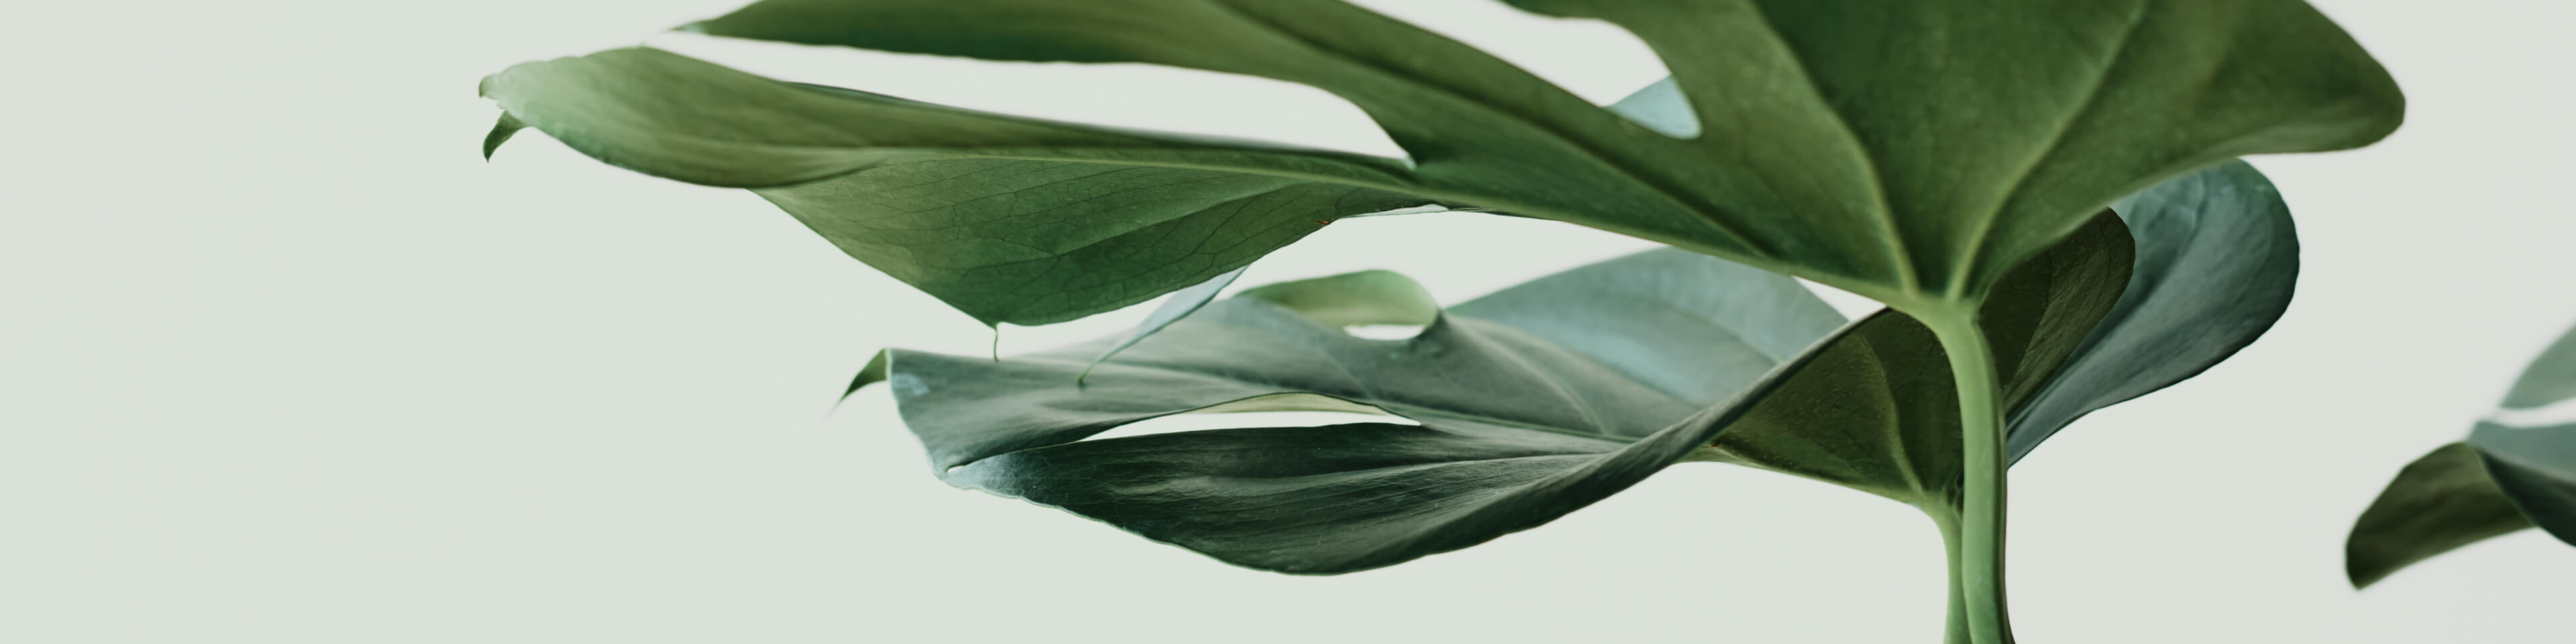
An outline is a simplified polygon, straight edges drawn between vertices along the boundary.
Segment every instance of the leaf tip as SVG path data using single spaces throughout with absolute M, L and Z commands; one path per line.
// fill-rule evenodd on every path
M 500 147 L 520 130 L 526 128 L 526 124 L 505 111 L 484 138 L 481 148 L 484 160 L 489 162 Z
M 2360 535 L 2356 533 L 2346 540 L 2344 570 L 2347 582 L 2356 591 L 2363 590 L 2386 577 L 2391 571 L 2373 564 L 2369 557 L 2365 556 L 2361 546 L 2358 542 Z
M 862 368 L 854 377 L 839 399 L 844 400 L 869 384 L 886 381 L 890 373 L 890 350 L 879 350 Z

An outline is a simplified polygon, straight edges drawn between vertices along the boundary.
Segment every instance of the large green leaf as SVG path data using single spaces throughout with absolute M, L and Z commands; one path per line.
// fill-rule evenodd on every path
M 1933 0 L 1894 4 L 1856 0 L 1520 0 L 1513 4 L 1551 15 L 1599 17 L 1627 28 L 1655 48 L 1675 75 L 1675 94 L 1618 114 L 1587 103 L 1488 54 L 1387 17 L 1331 0 L 767 0 L 691 28 L 722 36 L 1007 60 L 1153 63 L 1275 78 L 1325 89 L 1363 108 L 1409 155 L 1409 161 L 1041 122 L 760 79 L 658 51 L 626 50 L 512 67 L 483 87 L 515 119 L 612 163 L 689 182 L 758 188 L 853 254 L 984 319 L 1031 323 L 1073 318 L 1206 280 L 1335 216 L 1428 203 L 1456 203 L 1627 233 L 1834 285 L 1910 311 L 1966 315 L 2004 273 L 2076 229 L 2115 198 L 2238 154 L 2350 148 L 2377 140 L 2398 125 L 2404 101 L 2384 71 L 2334 25 L 2298 0 Z M 1034 189 L 1030 210 L 995 213 L 983 197 Z M 947 227 L 983 227 L 964 237 Z
M 1068 510 L 1240 565 L 1291 573 L 1335 573 L 1381 566 L 1469 545 L 1551 520 L 1694 455 L 1792 471 L 1916 502 L 1936 501 L 1941 486 L 1914 477 L 1956 476 L 1956 416 L 1942 397 L 1914 394 L 1948 386 L 1937 346 L 1919 324 L 1891 310 L 1834 331 L 1837 316 L 1792 280 L 1671 248 L 1626 258 L 1512 289 L 1453 309 L 1412 339 L 1362 339 L 1268 300 L 1240 298 L 1216 302 L 1122 352 L 1077 386 L 1073 380 L 1098 343 L 996 361 L 889 350 L 881 367 L 904 416 L 948 481 Z M 1580 310 L 1605 317 L 1688 316 L 1700 325 L 1636 325 L 1655 345 L 1730 344 L 1741 359 L 1696 363 L 1688 380 L 1738 383 L 1730 388 L 1663 391 L 1586 352 L 1559 343 L 1509 324 L 1463 313 L 1480 309 L 1508 319 L 1545 320 L 1517 304 L 1545 306 L 1575 292 L 1591 295 Z M 1081 441 L 1118 425 L 1175 413 L 1241 409 L 1375 410 L 1411 418 L 1420 426 L 1377 423 L 1310 428 L 1248 428 Z M 1769 335 L 1808 334 L 1808 352 L 1774 360 L 1757 347 L 1760 335 L 1725 332 L 1756 309 L 1701 295 L 1713 289 L 1806 309 Z M 1892 434 L 1906 443 L 1814 441 L 1811 419 L 1880 411 L 1877 400 L 1912 401 Z M 1604 290 L 1586 278 L 1679 268 L 1678 292 Z M 2120 226 L 2107 216 L 2095 234 L 2072 241 L 2066 258 L 2119 256 Z M 2063 279 L 2055 266 L 2035 274 L 2040 298 L 2101 290 L 2098 282 Z M 1855 401 L 1847 385 L 1892 370 L 1901 389 Z M 1341 284 L 1383 280 L 1384 273 L 1362 273 L 1308 282 L 1300 290 L 1328 291 Z M 1869 459 L 1910 450 L 1947 468 Z M 1904 364 L 1874 362 L 1896 348 Z M 2060 358 L 2076 344 L 2072 338 L 2056 344 Z M 1679 380 L 1670 367 L 1647 372 Z
M 1211 305 L 1132 347 L 1076 387 L 1071 377 L 1095 350 L 1088 344 L 1002 361 L 888 350 L 861 382 L 889 381 L 905 419 L 952 483 L 1028 498 L 1246 566 L 1303 573 L 1339 572 L 1395 563 L 1530 527 L 1609 494 L 1676 460 L 1730 461 L 1824 479 L 1943 512 L 1959 474 L 1958 418 L 1940 345 L 1912 318 L 1887 310 L 1850 325 L 1791 279 L 1668 248 L 1574 269 L 1454 306 L 1411 340 L 1369 340 L 1340 333 L 1339 324 L 1419 321 L 1425 294 L 1389 272 L 1369 272 L 1263 287 Z M 2274 255 L 2265 265 L 2295 264 L 2295 247 L 2270 234 L 2205 234 L 2198 223 L 2241 216 L 2271 223 L 2256 229 L 2287 235 L 2287 217 L 2251 168 L 2229 165 L 2139 196 L 2125 215 L 2140 233 L 2137 265 L 2165 272 L 2154 280 L 2131 280 L 2124 227 L 2109 216 L 2012 275 L 1987 308 L 1986 323 L 2012 407 L 2027 412 L 2071 395 L 2081 408 L 2166 383 L 2082 375 L 2086 357 L 2129 336 L 2179 333 L 2193 318 L 2169 314 L 2174 306 L 2210 312 L 2200 330 L 2235 348 L 2265 326 L 2236 323 L 2245 311 L 2277 313 L 2288 292 L 2262 289 L 2276 276 L 2237 270 L 2246 255 Z M 1422 424 L 1240 429 L 1081 440 L 1116 426 L 1174 413 L 1288 409 L 1389 412 Z M 2155 374 L 2194 374 L 2224 353 L 2178 351 Z M 2012 431 L 2039 438 L 2058 428 L 2025 412 Z M 2110 301 L 2123 282 L 2165 284 Z M 1701 438 L 1687 450 L 1662 440 L 1684 434 Z M 2176 294 L 2202 294 L 2218 306 Z
M 2517 426 L 2495 421 L 2478 422 L 2466 441 L 2445 445 L 2404 468 L 2357 521 L 2346 545 L 2347 575 L 2356 588 L 2366 587 L 2411 564 L 2478 541 L 2536 526 L 2569 545 L 2576 545 L 2576 423 Z M 2576 398 L 2576 329 L 2569 330 L 2527 367 L 2505 398 L 2504 409 L 2515 410 L 2563 405 Z
M 1432 200 L 1358 186 L 1401 184 L 1403 162 L 1271 144 L 1129 131 L 993 115 L 836 88 L 774 81 L 656 49 L 632 48 L 514 67 L 484 80 L 482 90 L 509 111 L 487 142 L 487 152 L 521 126 L 539 128 L 587 155 L 648 174 L 708 185 L 751 188 L 851 255 L 987 323 L 1043 324 L 1113 309 L 1215 278 L 1344 216 L 1426 205 Z
M 1632 484 L 1701 447 L 1741 409 L 1676 399 L 1506 324 L 1444 315 L 1410 340 L 1374 340 L 1351 336 L 1309 314 L 1351 322 L 1350 311 L 1401 311 L 1421 297 L 1380 271 L 1312 280 L 1213 304 L 1135 345 L 1076 385 L 1071 379 L 1094 349 L 1089 344 L 998 362 L 890 349 L 861 381 L 888 381 L 904 415 L 948 481 L 1054 505 L 1238 564 L 1283 572 L 1334 573 L 1375 567 L 1469 545 L 1544 522 Z M 1386 410 L 1420 420 L 1421 426 L 1369 424 L 1314 428 L 1252 428 L 1073 442 L 1119 425 L 1174 413 L 1256 409 Z M 1799 289 L 1786 278 L 1737 267 L 1731 274 L 1749 288 Z M 1629 261 L 1716 260 L 1668 249 Z M 1810 297 L 1819 335 L 1833 330 L 1834 313 Z

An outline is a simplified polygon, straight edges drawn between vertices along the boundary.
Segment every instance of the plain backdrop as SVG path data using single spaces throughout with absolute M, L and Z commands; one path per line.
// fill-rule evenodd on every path
M 1146 642 L 1481 641 L 1936 642 L 1944 583 L 1937 534 L 1912 509 L 1828 485 L 1725 466 L 1688 464 L 1550 524 L 1469 549 L 1346 577 L 1291 577 L 1239 569 L 1055 511 L 940 484 L 880 388 L 833 407 L 850 373 L 883 345 L 980 355 L 993 337 L 970 319 L 848 258 L 748 193 L 669 183 L 601 165 L 531 131 L 486 164 L 475 147 L 497 112 L 472 86 L 506 65 L 646 41 L 770 74 L 1011 112 L 1392 152 L 1357 110 L 1317 91 L 1267 81 L 1127 66 L 1013 65 L 738 43 L 661 32 L 732 8 L 738 0 L 144 3 L 99 1 L 14 5 L 0 73 L 0 618 L 1 642 Z M 2394 72 L 2412 99 L 2407 126 L 2384 144 L 2352 153 L 2257 158 L 2297 210 L 2306 252 L 2296 304 L 2268 337 L 2195 381 L 2085 418 L 2012 471 L 2010 581 L 2015 622 L 2023 642 L 2576 642 L 2576 550 L 2531 530 L 2455 552 L 2355 593 L 2340 572 L 2345 529 L 2397 469 L 2488 413 L 2522 363 L 2576 319 L 2570 205 L 2569 5 L 2552 1 L 2320 1 Z M 1368 268 L 1406 271 L 1449 302 L 1649 244 L 1563 224 L 1448 213 L 1348 221 L 1260 262 L 1242 285 Z M 1520 15 L 1489 0 L 1369 2 L 1495 52 L 1590 98 L 1607 102 L 1661 74 L 1644 48 L 1616 28 Z M 1144 316 L 1137 308 L 1052 327 L 1002 329 L 1006 354 L 1119 331 Z

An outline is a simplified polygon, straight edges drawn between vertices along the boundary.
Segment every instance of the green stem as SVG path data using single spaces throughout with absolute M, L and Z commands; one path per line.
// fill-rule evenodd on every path
M 1938 527 L 1941 534 L 1946 558 L 1948 575 L 1947 592 L 1947 614 L 1944 644 L 1972 644 L 1974 637 L 1970 632 L 1960 555 L 1959 519 L 1955 508 L 1942 506 L 1926 510 Z
M 1993 355 L 1973 315 L 1955 315 L 1925 320 L 1948 355 L 1958 392 L 1963 452 L 1959 519 L 1953 571 L 1972 644 L 2007 644 L 2012 641 L 2006 610 L 2004 583 L 2006 477 L 2004 459 L 2004 430 L 1998 410 L 1999 384 Z

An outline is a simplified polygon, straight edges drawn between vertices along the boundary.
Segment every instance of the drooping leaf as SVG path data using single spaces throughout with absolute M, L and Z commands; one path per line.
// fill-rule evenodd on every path
M 1770 320 L 1826 328 L 1834 315 L 1790 279 L 1739 267 L 1710 271 L 1721 260 L 1667 248 L 1498 292 L 1471 308 L 1522 321 L 1548 319 L 1517 307 L 1562 301 L 1548 293 L 1590 293 L 1583 310 L 1604 317 L 1683 312 L 1713 320 L 1700 325 L 1631 326 L 1662 345 L 1738 343 L 1746 359 L 1698 364 L 1699 374 L 1657 369 L 1668 381 L 1737 382 L 1736 388 L 1669 392 L 1634 379 L 1617 367 L 1513 325 L 1450 311 L 1413 339 L 1361 339 L 1264 300 L 1237 298 L 1214 303 L 1104 363 L 1080 389 L 1065 380 L 1094 349 L 1085 345 L 997 362 L 894 350 L 884 354 L 900 410 L 949 481 L 1063 508 L 1243 566 L 1293 573 L 1337 573 L 1385 565 L 1469 545 L 1552 520 L 1714 445 L 1732 459 L 1769 468 L 1809 464 L 1775 459 L 1774 445 L 1813 446 L 1803 432 L 1768 431 L 1852 404 L 1848 385 L 1891 343 L 1940 359 L 1926 331 L 1903 314 L 1887 310 L 1812 342 L 1806 352 L 1774 361 L 1752 346 L 1764 334 L 1722 332 L 1754 308 L 1700 296 L 1712 287 L 1810 308 L 1815 316 Z M 1370 424 L 1314 428 L 1253 428 L 1080 441 L 1118 425 L 1169 414 L 1247 407 L 1261 409 L 1347 409 L 1357 405 L 1417 420 L 1419 427 Z M 1791 470 L 1910 500 L 1926 498 L 1897 490 L 1939 489 L 1910 480 L 1891 486 L 1874 477 L 1903 476 L 1912 469 L 1867 467 L 1860 475 Z M 2074 303 L 2073 292 L 2100 289 L 2102 276 L 2051 267 L 2033 279 L 2065 286 L 2012 292 Z M 2071 261 L 2126 254 L 2093 246 L 2126 243 L 2116 219 L 2107 217 L 2058 255 Z M 1623 268 L 1681 270 L 1636 284 L 1688 285 L 1679 291 L 1611 290 L 1588 278 L 1627 273 Z M 1951 436 L 1899 434 L 1925 454 L 1956 453 L 1956 418 L 1927 411 L 1950 427 Z M 1907 371 L 1897 386 L 1946 387 L 1947 370 Z M 1718 285 L 1687 279 L 1711 274 L 1735 279 Z M 2124 266 L 2109 266 L 2112 287 L 2125 280 Z M 2052 343 L 2059 360 L 2075 343 Z M 1757 439 L 1739 445 L 1736 431 Z
M 1836 330 L 1841 317 L 1791 279 L 1668 248 L 1567 271 L 1454 306 L 1413 339 L 1352 338 L 1290 309 L 1243 297 L 1217 302 L 1125 352 L 1077 392 L 1061 379 L 1084 347 L 991 361 L 894 350 L 882 353 L 902 415 L 952 482 L 1028 498 L 1247 566 L 1312 574 L 1360 569 L 1467 545 L 1559 516 L 1634 480 L 1586 488 L 1583 494 L 1531 494 L 1514 487 L 1581 466 L 1696 411 L 1732 410 L 1716 437 L 1672 458 L 1738 462 L 1826 480 L 1932 508 L 1947 503 L 1958 472 L 1957 418 L 1945 360 L 1928 330 L 1901 313 L 1886 310 Z M 2244 182 L 2227 193 L 2262 194 L 2260 175 L 2231 164 L 2134 200 L 2167 204 L 2124 212 L 2142 236 L 2136 265 L 2171 273 L 2158 280 L 2132 280 L 2124 226 L 2108 216 L 2009 278 L 1984 317 L 2014 410 L 2041 407 L 2058 395 L 2104 401 L 2104 386 L 2049 381 L 2140 324 L 2161 334 L 2179 318 L 2156 311 L 2185 304 L 2208 312 L 2209 332 L 2241 330 L 2241 310 L 2278 311 L 2288 292 L 2242 298 L 2270 276 L 2216 259 L 2269 254 L 2295 266 L 2295 247 L 2267 234 L 2201 235 L 2196 226 L 2228 216 L 2266 217 L 2286 236 L 2286 213 L 2273 208 L 2239 212 L 2231 200 L 2176 197 L 2215 191 L 2212 180 Z M 1418 421 L 1419 427 L 1372 424 L 1314 428 L 1257 428 L 1081 440 L 1119 425 L 1173 413 L 1286 409 L 1388 412 Z M 1369 279 L 1310 279 L 1291 288 L 1320 295 L 1279 301 L 1413 302 L 1419 290 L 1387 287 L 1393 274 L 1372 271 Z M 1484 494 L 1500 494 L 1532 520 L 1516 524 L 1452 520 Z M 2176 352 L 2178 366 L 2144 373 L 2196 373 L 2208 353 Z M 2174 291 L 2137 291 L 2109 302 L 2125 283 L 2156 283 Z M 2174 293 L 2221 298 L 2230 306 L 2203 308 Z M 1438 542 L 1399 539 L 1414 534 L 1442 534 Z
M 2533 526 L 2499 490 L 2477 450 L 2466 443 L 2450 443 L 2406 466 L 2359 519 L 2347 543 L 2346 564 L 2348 577 L 2357 588 L 2373 584 L 2403 567 L 2465 545 Z
M 484 80 L 482 91 L 509 110 L 486 146 L 497 146 L 516 122 L 537 128 L 587 154 L 639 172 L 706 185 L 751 188 L 853 256 L 986 322 L 1052 323 L 1129 305 L 1233 271 L 1339 217 L 1433 204 L 1432 200 L 1363 187 L 1401 182 L 1401 161 L 1262 143 L 1120 130 L 986 114 L 843 89 L 774 81 L 659 50 L 632 48 L 514 67 Z
M 1604 18 L 1644 38 L 1674 73 L 1673 92 L 1606 111 L 1476 49 L 1348 4 L 1325 0 L 767 0 L 690 28 L 714 35 L 1004 60 L 1151 63 L 1267 77 L 1319 87 L 1357 104 L 1408 152 L 1409 161 L 1093 128 L 956 110 L 860 93 L 767 81 L 656 51 L 626 50 L 515 67 L 488 80 L 484 89 L 515 117 L 611 163 L 696 183 L 756 187 L 855 255 L 988 321 L 1045 322 L 1080 316 L 1200 282 L 1304 233 L 1295 223 L 1425 203 L 1459 204 L 1622 232 L 1825 283 L 1915 312 L 1980 302 L 2003 273 L 2071 233 L 2113 199 L 2239 154 L 2342 149 L 2374 142 L 2398 125 L 2404 101 L 2384 71 L 2334 25 L 2298 0 L 1931 0 L 1894 5 L 1866 0 L 1519 0 L 1512 4 L 1544 14 Z M 1011 162 L 1044 162 L 1050 187 L 1031 211 L 994 212 L 953 198 L 1007 193 L 992 176 L 1027 169 Z M 859 198 L 929 181 L 938 186 L 888 213 L 849 211 Z M 921 231 L 954 220 L 1009 223 L 971 236 Z M 866 177 L 901 162 L 934 164 L 902 177 Z M 1080 256 L 1085 243 L 1115 243 L 1113 251 Z
M 2570 545 L 2576 545 L 2576 423 L 2517 426 L 2491 420 L 2477 423 L 2466 441 L 2443 446 L 2406 467 L 2361 516 L 2347 541 L 2347 574 L 2356 588 L 2366 587 L 2411 564 L 2478 541 L 2535 526 Z M 2576 396 L 2576 331 L 2571 329 L 2528 365 L 2502 403 L 2505 410 L 2526 409 L 2563 404 Z
M 2248 163 L 2234 160 L 2128 197 L 2114 204 L 2138 242 L 2134 270 L 2120 302 L 2085 341 L 2085 346 L 2049 385 L 2049 392 L 2015 414 L 2007 440 L 2010 458 L 2018 460 L 2059 429 L 2089 412 L 2152 392 L 2198 374 L 2252 343 L 2287 310 L 2299 271 L 2299 247 L 2291 214 L 2275 188 Z

